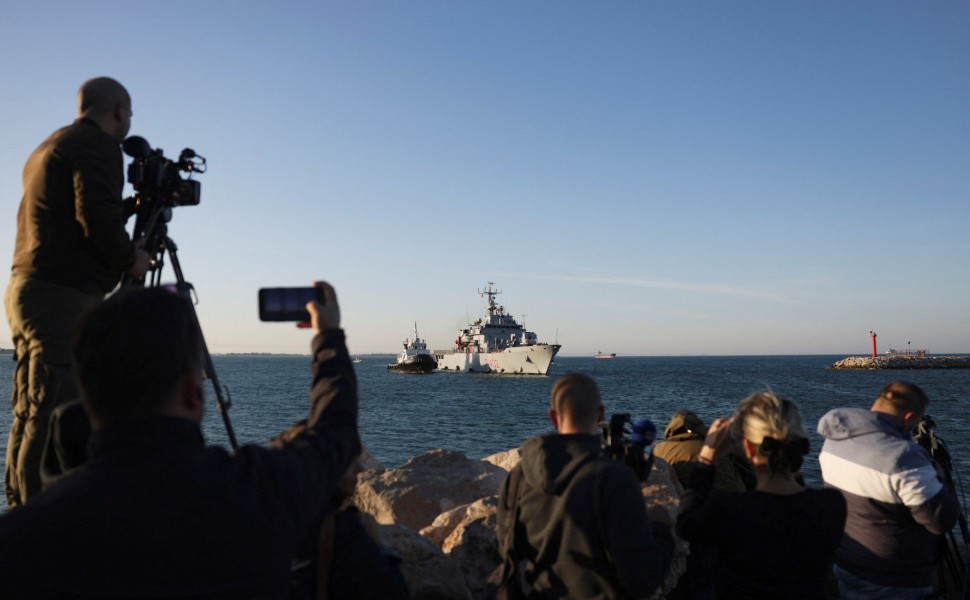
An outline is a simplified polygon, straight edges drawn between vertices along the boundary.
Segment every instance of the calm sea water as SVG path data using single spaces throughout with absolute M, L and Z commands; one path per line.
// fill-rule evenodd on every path
M 515 447 L 524 439 L 551 430 L 547 415 L 549 391 L 557 375 L 576 370 L 593 376 L 600 386 L 608 413 L 623 412 L 653 420 L 662 431 L 674 411 L 685 408 L 693 409 L 707 424 L 716 417 L 729 415 L 739 400 L 751 392 L 768 388 L 797 402 L 814 447 L 804 468 L 808 483 L 819 484 L 820 478 L 816 456 L 822 440 L 814 431 L 818 420 L 828 409 L 841 406 L 869 407 L 880 388 L 893 379 L 909 379 L 924 388 L 931 398 L 930 411 L 961 472 L 970 472 L 970 370 L 864 371 L 833 371 L 825 368 L 844 356 L 646 357 L 620 357 L 611 360 L 571 357 L 557 358 L 549 376 L 507 376 L 453 373 L 405 374 L 385 370 L 393 356 L 367 356 L 357 365 L 360 399 L 360 426 L 365 446 L 387 467 L 399 466 L 411 457 L 435 447 L 456 450 L 476 459 Z M 239 442 L 261 444 L 307 414 L 310 357 L 288 356 L 216 356 L 214 360 L 218 376 L 229 389 L 233 404 L 229 412 Z M 228 445 L 227 437 L 210 389 L 204 432 L 210 444 Z M 0 395 L 9 399 L 13 362 L 5 355 L 0 362 Z M 0 435 L 5 442 L 11 422 L 9 410 L 0 410 Z

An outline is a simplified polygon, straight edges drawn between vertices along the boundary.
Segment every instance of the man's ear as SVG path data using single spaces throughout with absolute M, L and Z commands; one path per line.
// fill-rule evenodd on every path
M 553 409 L 550 409 L 548 413 L 551 421 L 555 429 L 558 430 L 559 428 L 559 421 L 557 412 Z
M 183 415 L 201 420 L 203 410 L 204 396 L 202 389 L 203 381 L 198 369 L 192 369 L 183 375 L 179 385 L 179 393 L 177 398 L 178 408 Z
M 903 413 L 902 417 L 903 421 L 902 427 L 904 431 L 913 431 L 918 424 L 917 417 L 917 413 L 914 411 L 908 411 Z

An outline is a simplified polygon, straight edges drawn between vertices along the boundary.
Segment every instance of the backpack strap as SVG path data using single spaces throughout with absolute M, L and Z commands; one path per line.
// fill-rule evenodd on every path
M 503 538 L 499 540 L 502 562 L 493 573 L 490 582 L 497 586 L 496 596 L 497 600 L 512 600 L 524 598 L 521 586 L 521 578 L 518 567 L 520 560 L 516 553 L 516 531 L 518 527 L 520 510 L 518 506 L 520 486 L 523 476 L 521 467 L 515 467 L 509 474 L 506 484 L 506 492 L 503 500 L 505 512 L 505 529 Z
M 324 519 L 320 529 L 318 560 L 317 595 L 316 596 L 317 600 L 327 600 L 328 596 L 328 587 L 330 570 L 332 566 L 334 548 L 335 526 L 336 511 L 331 511 Z

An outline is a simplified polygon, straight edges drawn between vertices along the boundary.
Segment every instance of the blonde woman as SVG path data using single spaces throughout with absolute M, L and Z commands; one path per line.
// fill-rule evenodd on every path
M 717 548 L 716 589 L 720 598 L 824 598 L 825 579 L 831 571 L 834 552 L 841 540 L 846 514 L 846 503 L 839 490 L 806 488 L 798 474 L 804 457 L 809 452 L 809 440 L 802 427 L 800 415 L 794 403 L 771 392 L 760 392 L 747 397 L 739 404 L 732 417 L 715 420 L 709 429 L 695 469 L 688 484 L 676 526 L 679 534 L 692 543 L 711 545 Z M 757 484 L 754 490 L 743 492 L 712 492 L 715 458 L 725 450 L 732 439 L 738 440 L 755 469 Z

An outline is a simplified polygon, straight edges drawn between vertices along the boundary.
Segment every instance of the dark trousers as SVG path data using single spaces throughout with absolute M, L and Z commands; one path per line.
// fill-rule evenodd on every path
M 71 366 L 70 355 L 71 338 L 80 315 L 101 301 L 101 294 L 84 292 L 55 284 L 14 275 L 10 280 L 5 297 L 5 307 L 14 346 L 16 364 L 13 377 L 12 408 L 13 415 L 6 455 L 5 489 L 9 507 L 19 506 L 41 489 L 40 468 L 51 413 L 58 405 L 79 397 Z

